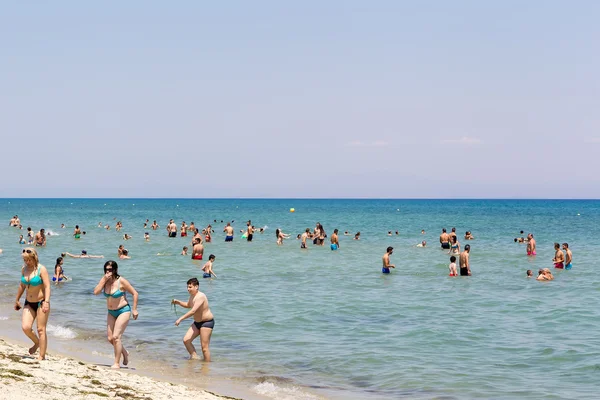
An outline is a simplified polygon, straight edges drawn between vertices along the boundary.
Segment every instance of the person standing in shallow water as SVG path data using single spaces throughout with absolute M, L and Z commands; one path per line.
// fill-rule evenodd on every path
M 469 259 L 470 253 L 470 245 L 468 244 L 464 246 L 464 250 L 461 254 L 460 252 L 459 260 L 460 272 L 460 276 L 471 276 L 470 263 Z
M 21 277 L 15 302 L 14 309 L 17 311 L 21 309 L 20 300 L 22 295 L 26 290 L 26 297 L 22 314 L 22 330 L 26 335 L 34 344 L 29 350 L 29 354 L 33 355 L 39 348 L 40 353 L 37 360 L 44 360 L 48 345 L 46 329 L 50 311 L 50 298 L 51 292 L 49 276 L 46 267 L 40 264 L 37 252 L 32 248 L 27 248 L 22 250 L 22 256 L 24 263 L 21 272 Z M 37 318 L 37 336 L 33 331 L 33 323 Z
M 187 281 L 187 289 L 190 296 L 187 303 L 174 299 L 170 303 L 186 308 L 191 309 L 175 321 L 175 326 L 179 326 L 182 321 L 193 316 L 194 321 L 183 338 L 184 345 L 190 355 L 190 359 L 199 359 L 193 344 L 193 340 L 200 336 L 201 341 L 201 345 L 204 361 L 211 361 L 210 349 L 209 348 L 211 335 L 214 328 L 214 317 L 209 307 L 208 300 L 205 294 L 199 291 L 199 282 L 197 278 L 192 278 Z
M 129 282 L 118 274 L 118 265 L 115 261 L 109 260 L 104 265 L 104 275 L 94 289 L 93 293 L 98 296 L 102 291 L 106 298 L 108 311 L 107 318 L 107 331 L 108 341 L 114 346 L 114 362 L 111 368 L 116 369 L 120 368 L 120 359 L 123 358 L 123 365 L 128 365 L 128 358 L 129 354 L 122 344 L 122 336 L 129 322 L 131 315 L 135 321 L 138 317 L 137 305 L 138 303 L 138 293 Z M 126 297 L 126 293 L 130 293 L 133 297 L 133 309 L 130 305 Z
M 448 234 L 447 233 L 445 228 L 442 229 L 442 235 L 441 233 L 439 239 L 441 246 L 441 248 L 446 250 L 450 249 L 450 244 L 449 242 L 450 238 Z
M 534 238 L 533 239 L 533 234 L 529 233 L 527 237 L 528 238 L 527 245 L 527 255 L 530 256 L 535 256 L 536 254 L 536 242 Z
M 383 255 L 382 260 L 383 265 L 382 268 L 382 273 L 387 274 L 389 274 L 391 268 L 395 268 L 395 265 L 390 264 L 390 257 L 393 253 L 393 246 L 392 248 L 391 246 L 386 249 L 386 253 Z
M 566 270 L 570 270 L 572 267 L 572 253 L 569 247 L 568 243 L 564 243 L 563 242 L 562 247 L 565 252 L 565 268 Z
M 564 259 L 564 254 L 560 248 L 560 244 L 558 243 L 554 243 L 555 255 L 553 259 L 554 265 L 555 268 L 560 269 L 564 269 L 564 263 L 565 257 Z

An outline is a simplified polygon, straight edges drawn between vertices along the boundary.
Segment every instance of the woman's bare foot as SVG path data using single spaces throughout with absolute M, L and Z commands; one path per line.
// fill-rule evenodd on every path
M 190 356 L 190 360 L 198 360 L 200 359 L 198 355 L 196 354 Z
M 122 352 L 123 361 L 123 365 L 126 366 L 128 365 L 128 359 L 129 353 L 124 348 Z
M 38 356 L 37 360 L 41 361 L 44 360 L 45 360 L 45 355 L 44 357 L 40 356 Z
M 111 369 L 120 369 L 120 365 L 118 364 L 113 364 L 111 367 Z
M 32 355 L 37 351 L 39 347 L 39 343 L 36 343 L 38 344 L 34 344 L 30 349 L 29 347 L 29 354 Z

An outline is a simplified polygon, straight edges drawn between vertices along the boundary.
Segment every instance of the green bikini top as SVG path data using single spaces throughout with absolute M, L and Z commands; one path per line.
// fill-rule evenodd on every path
M 120 283 L 119 281 L 119 286 L 115 292 L 111 294 L 105 292 L 107 291 L 103 290 L 104 292 L 104 296 L 108 298 L 109 297 L 116 298 L 121 297 L 125 295 L 125 292 L 121 291 L 120 288 Z
M 40 266 L 36 267 L 37 271 L 36 275 L 28 281 L 26 279 L 24 275 L 25 274 L 23 274 L 21 278 L 21 282 L 25 285 L 32 286 L 38 286 L 42 284 L 43 283 L 42 279 L 40 275 L 40 271 L 39 267 Z M 23 271 L 24 272 L 24 268 Z

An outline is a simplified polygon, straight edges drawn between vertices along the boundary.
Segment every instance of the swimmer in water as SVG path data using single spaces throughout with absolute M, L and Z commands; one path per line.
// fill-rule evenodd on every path
M 388 236 L 392 236 L 392 231 L 388 231 Z
M 184 344 L 187 350 L 190 355 L 190 359 L 199 359 L 192 341 L 200 335 L 201 345 L 204 361 L 211 361 L 209 348 L 210 340 L 214 326 L 214 318 L 209 306 L 207 296 L 198 290 L 199 286 L 199 282 L 197 278 L 192 278 L 187 281 L 187 289 L 190 296 L 187 303 L 174 299 L 170 303 L 191 309 L 175 322 L 175 326 L 178 326 L 183 320 L 193 316 L 194 321 L 183 338 Z
M 453 236 L 451 236 L 451 243 L 450 252 L 449 250 L 448 254 L 455 254 L 457 255 L 460 254 L 460 244 L 457 239 L 457 236 L 455 235 Z
M 128 254 L 128 250 L 123 248 L 122 253 L 119 257 L 121 259 L 131 259 L 131 258 Z
M 64 275 L 64 271 L 62 266 L 63 264 L 63 257 L 58 257 L 56 260 L 55 268 L 54 273 L 54 275 L 51 280 L 57 284 L 60 282 L 68 280 L 68 279 L 69 278 Z
M 124 240 L 128 240 L 132 238 L 132 236 L 127 234 L 124 234 L 123 237 Z
M 345 231 L 344 234 L 346 236 L 351 236 L 351 234 L 347 231 Z
M 526 277 L 528 278 L 532 278 L 533 277 L 532 270 L 527 270 L 526 275 L 527 273 Z
M 558 269 L 564 269 L 564 254 L 560 248 L 560 244 L 558 243 L 554 243 L 555 255 L 552 261 L 554 262 L 554 267 Z
M 425 230 L 423 230 L 422 229 L 421 234 L 425 234 Z
M 548 268 L 543 268 L 545 269 L 539 269 L 538 274 L 538 278 L 537 276 L 536 280 L 545 281 L 549 281 L 554 279 L 553 275 L 552 274 Z
M 217 277 L 213 270 L 212 271 L 213 262 L 215 261 L 216 257 L 212 254 L 211 254 L 208 261 L 202 268 L 203 274 L 203 278 L 211 278 L 212 276 Z
M 181 255 L 188 255 L 188 247 L 186 246 L 184 246 L 182 250 Z
M 22 244 L 26 244 L 26 240 L 25 242 L 23 235 L 20 235 L 19 238 L 19 244 L 24 245 Z
M 64 255 L 73 258 L 104 258 L 104 256 L 102 255 L 88 255 L 86 250 L 82 250 L 80 255 L 75 255 L 68 252 L 63 253 L 66 254 Z
M 528 241 L 527 242 L 527 255 L 530 256 L 535 256 L 536 254 L 536 242 L 534 238 L 533 239 L 533 234 L 529 233 L 527 237 Z
M 338 229 L 334 229 L 334 231 L 330 239 L 331 243 L 330 247 L 331 249 L 332 250 L 336 250 L 340 248 L 338 236 Z
M 451 256 L 450 258 L 449 271 L 449 276 L 456 277 L 454 276 L 458 276 L 456 262 L 456 258 L 455 256 Z
M 469 259 L 470 253 L 470 245 L 468 244 L 464 246 L 464 251 L 460 254 L 459 259 L 460 275 L 463 276 L 471 276 L 470 263 Z
M 471 240 L 475 239 L 471 233 L 470 231 L 466 231 L 464 239 L 467 240 Z
M 427 244 L 425 240 L 422 241 L 422 242 L 416 245 L 416 247 L 426 247 L 426 243 Z
M 79 225 L 76 225 L 74 230 L 73 235 L 75 239 L 79 239 L 81 237 L 81 233 L 82 233 L 79 227 Z
M 281 245 L 283 244 L 283 240 L 288 238 L 291 236 L 284 233 L 283 232 L 283 231 L 278 228 L 275 230 L 277 241 L 277 245 Z
M 569 247 L 568 243 L 564 243 L 563 242 L 562 247 L 565 252 L 565 268 L 566 270 L 570 270 L 572 267 L 572 252 L 569 248 Z
M 359 232 L 358 231 L 355 235 L 353 240 L 360 240 L 360 237 L 361 233 Z
M 450 238 L 446 231 L 446 228 L 443 228 L 441 233 L 439 239 L 441 246 L 442 249 L 450 249 Z
M 382 269 L 382 273 L 385 274 L 389 274 L 391 268 L 395 268 L 395 265 L 390 264 L 390 257 L 393 253 L 393 246 L 392 248 L 391 246 L 386 249 L 386 253 L 382 256 L 382 262 L 383 264 Z
M 225 242 L 232 242 L 234 237 L 234 230 L 230 223 L 228 222 L 226 226 L 222 231 L 226 233 Z
M 35 244 L 35 246 L 41 247 L 45 247 L 46 245 L 46 239 L 45 230 L 42 228 L 35 236 L 34 240 Z
M 148 232 L 145 232 L 144 237 L 144 238 L 146 242 L 150 241 L 150 236 Z
M 310 236 L 310 228 L 306 228 L 305 232 L 302 234 L 301 239 L 301 249 L 307 249 L 307 240 Z
M 156 220 L 154 220 L 152 225 L 151 226 L 152 230 L 157 230 L 159 227 L 159 225 L 158 225 Z
M 194 239 L 192 254 L 192 259 L 195 260 L 202 260 L 203 258 L 204 247 L 200 239 Z

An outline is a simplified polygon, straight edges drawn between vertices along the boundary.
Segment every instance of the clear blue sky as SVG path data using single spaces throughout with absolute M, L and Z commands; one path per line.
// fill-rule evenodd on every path
M 0 197 L 419 197 L 600 198 L 600 1 L 591 1 L 259 1 L 216 2 L 102 1 L 4 2 L 0 16 L 0 125 L 2 149 Z

